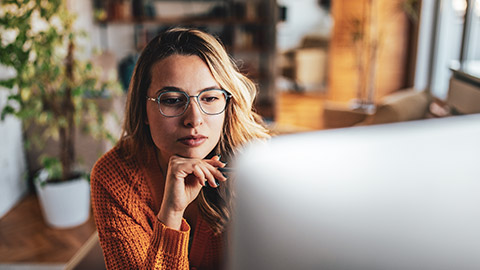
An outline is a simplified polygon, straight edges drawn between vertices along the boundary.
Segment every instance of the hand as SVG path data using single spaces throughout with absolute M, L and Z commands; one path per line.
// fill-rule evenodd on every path
M 220 171 L 216 167 L 223 167 L 226 165 L 220 161 L 218 156 L 205 160 L 185 158 L 174 155 L 170 158 L 166 175 L 164 195 L 158 217 L 161 222 L 167 226 L 179 230 L 184 212 L 187 207 L 198 195 L 202 187 L 206 186 L 206 181 L 212 187 L 217 187 L 216 180 L 223 181 L 227 180 Z

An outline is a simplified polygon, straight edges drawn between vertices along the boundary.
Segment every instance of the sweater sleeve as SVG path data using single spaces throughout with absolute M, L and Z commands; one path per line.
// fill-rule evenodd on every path
M 132 209 L 123 201 L 127 198 L 118 198 L 120 194 L 114 194 L 110 188 L 106 188 L 105 183 L 109 181 L 109 185 L 120 183 L 118 182 L 119 173 L 110 173 L 115 170 L 107 170 L 100 168 L 102 164 L 97 163 L 92 171 L 91 184 L 92 205 L 96 224 L 107 268 L 112 269 L 189 269 L 188 252 L 188 246 L 190 227 L 183 219 L 180 231 L 168 228 L 157 219 L 149 226 L 144 225 L 137 215 L 137 208 Z M 114 182 L 108 179 L 115 179 Z

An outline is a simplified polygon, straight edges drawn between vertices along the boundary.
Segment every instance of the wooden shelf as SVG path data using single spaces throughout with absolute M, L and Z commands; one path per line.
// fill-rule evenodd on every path
M 45 224 L 36 195 L 28 195 L 15 207 L 0 220 L 0 269 L 73 269 L 87 254 L 98 242 L 98 238 L 95 225 L 92 217 L 85 223 L 76 227 L 67 229 L 54 229 L 49 227 Z
M 192 17 L 180 17 L 178 18 L 172 17 L 171 18 L 165 17 L 149 18 L 135 18 L 113 19 L 108 19 L 104 21 L 98 21 L 95 23 L 102 24 L 162 24 L 187 25 L 185 24 L 194 25 L 213 25 L 218 24 L 223 25 L 227 24 L 238 25 L 254 25 L 263 24 L 266 22 L 261 19 L 242 19 L 222 18 L 200 17 L 196 18 Z
M 107 31 L 117 32 L 123 30 L 113 26 L 129 26 L 133 27 L 132 39 L 134 40 L 133 49 L 143 48 L 147 42 L 161 31 L 173 26 L 181 26 L 198 28 L 210 33 L 219 38 L 229 53 L 235 60 L 245 63 L 248 67 L 247 72 L 258 85 L 259 89 L 258 99 L 270 99 L 275 89 L 276 33 L 277 14 L 276 9 L 278 8 L 276 0 L 258 1 L 251 0 L 240 2 L 227 2 L 220 0 L 206 0 L 214 4 L 210 7 L 199 8 L 192 3 L 204 1 L 196 0 L 192 1 L 183 0 L 174 2 L 185 7 L 181 9 L 170 5 L 163 9 L 157 5 L 153 5 L 153 13 L 149 6 L 141 12 L 142 5 L 130 7 L 123 2 L 94 1 L 94 8 L 97 12 L 95 23 Z M 121 36 L 115 34 L 105 35 L 106 36 Z

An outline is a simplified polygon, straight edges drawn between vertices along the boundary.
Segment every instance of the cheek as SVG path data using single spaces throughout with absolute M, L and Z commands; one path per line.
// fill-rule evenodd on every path
M 149 127 L 151 135 L 154 140 L 158 140 L 158 138 L 162 138 L 166 136 L 169 130 L 172 130 L 171 125 L 169 125 L 169 121 L 160 115 L 160 113 L 156 110 L 147 110 L 147 118 L 145 121 L 146 123 Z
M 220 138 L 221 135 L 223 130 L 225 118 L 224 116 L 225 115 L 221 116 L 217 119 L 211 124 L 212 129 L 212 133 L 215 134 L 216 137 Z
M 153 142 L 157 149 L 166 153 L 175 153 L 175 142 L 177 138 L 178 133 L 178 129 L 176 124 L 175 124 L 170 121 L 161 118 L 157 119 L 155 118 L 151 118 L 149 128 L 150 126 L 150 132 Z

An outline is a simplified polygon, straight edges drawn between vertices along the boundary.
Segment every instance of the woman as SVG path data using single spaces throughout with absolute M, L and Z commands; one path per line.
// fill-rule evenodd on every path
M 263 127 L 258 116 L 251 110 L 256 91 L 255 85 L 238 71 L 220 43 L 213 36 L 197 30 L 176 28 L 165 32 L 156 37 L 146 46 L 136 65 L 129 91 L 122 137 L 117 145 L 100 159 L 94 166 L 91 179 L 93 211 L 107 267 L 111 269 L 221 269 L 224 262 L 225 232 L 231 213 L 232 194 L 226 177 L 218 170 L 226 165 L 221 160 L 227 160 L 233 156 L 238 148 L 250 140 L 268 138 L 267 132 Z

